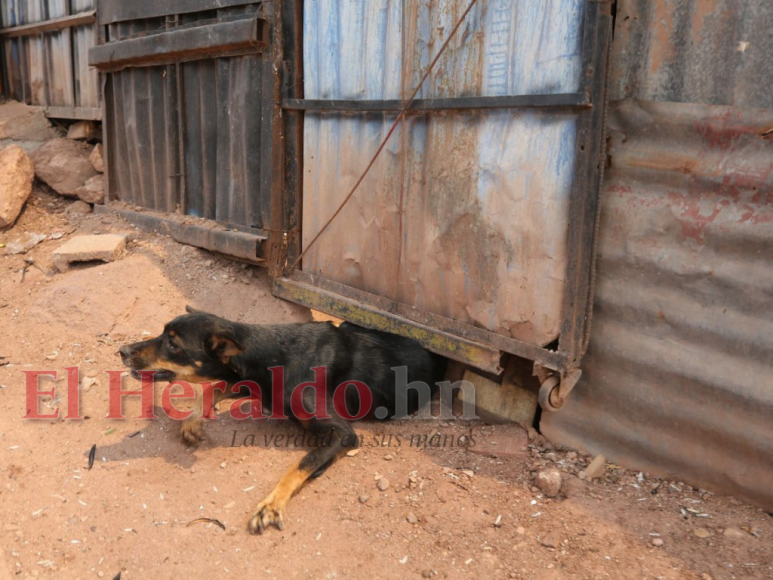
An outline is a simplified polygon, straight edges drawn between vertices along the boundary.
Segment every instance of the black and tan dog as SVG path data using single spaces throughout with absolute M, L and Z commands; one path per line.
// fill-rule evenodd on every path
M 159 371 L 155 380 L 182 380 L 192 383 L 224 381 L 228 384 L 227 394 L 218 396 L 219 391 L 213 392 L 215 403 L 224 396 L 242 396 L 246 393 L 228 393 L 233 385 L 246 380 L 259 384 L 263 408 L 275 411 L 279 405 L 284 414 L 315 434 L 327 436 L 325 445 L 313 449 L 285 474 L 272 492 L 259 506 L 248 524 L 251 533 L 261 533 L 272 524 L 282 530 L 286 507 L 290 499 L 308 480 L 319 476 L 349 447 L 357 444 L 352 424 L 336 413 L 332 399 L 334 388 L 348 381 L 359 381 L 366 384 L 373 396 L 368 419 L 379 406 L 388 411 L 387 416 L 394 416 L 399 397 L 405 397 L 407 392 L 396 388 L 396 367 L 407 367 L 408 382 L 421 381 L 432 387 L 443 378 L 444 360 L 429 353 L 413 340 L 344 323 L 339 328 L 330 323 L 316 323 L 263 326 L 236 323 L 188 308 L 188 313 L 169 322 L 159 337 L 122 347 L 120 353 L 124 364 L 134 371 L 147 370 Z M 326 368 L 326 409 L 331 418 L 298 420 L 291 407 L 291 394 L 298 385 L 314 380 L 314 367 Z M 182 434 L 187 443 L 195 443 L 200 439 L 202 419 L 195 416 L 183 423 Z M 284 367 L 283 401 L 272 401 L 272 375 L 269 368 Z M 360 395 L 354 387 L 346 387 L 345 395 L 348 411 L 359 416 Z M 314 389 L 304 389 L 302 399 L 306 411 L 315 409 Z M 418 404 L 418 393 L 411 389 L 402 403 L 411 412 Z

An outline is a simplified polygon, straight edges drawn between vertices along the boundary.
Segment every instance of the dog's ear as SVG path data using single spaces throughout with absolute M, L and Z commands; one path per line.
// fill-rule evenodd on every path
M 194 308 L 190 305 L 186 305 L 186 312 L 189 314 L 202 314 L 205 312 L 196 309 Z
M 231 357 L 242 354 L 245 350 L 242 346 L 232 334 L 228 332 L 218 332 L 210 335 L 209 340 L 210 347 L 213 353 L 220 358 L 221 362 L 228 365 Z

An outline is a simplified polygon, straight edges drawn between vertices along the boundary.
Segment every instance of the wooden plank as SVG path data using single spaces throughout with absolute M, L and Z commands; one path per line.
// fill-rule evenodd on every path
M 77 26 L 92 24 L 96 21 L 96 11 L 91 11 L 40 22 L 22 25 L 8 28 L 0 30 L 0 37 L 9 38 L 35 35 L 49 32 L 53 32 Z
M 50 106 L 45 108 L 44 112 L 47 118 L 64 119 L 89 120 L 98 121 L 102 121 L 102 108 L 71 107 L 64 107 Z
M 180 30 L 175 30 L 150 36 L 114 42 L 94 47 L 89 51 L 89 64 L 96 67 L 101 71 L 118 71 L 130 66 L 145 66 L 176 63 L 215 57 L 255 53 L 259 52 L 268 46 L 264 34 L 267 27 L 264 20 L 251 18 L 229 22 L 222 22 Z
M 104 25 L 127 21 L 160 17 L 177 14 L 183 14 L 251 4 L 257 4 L 255 0 L 146 0 L 99 0 L 99 25 Z

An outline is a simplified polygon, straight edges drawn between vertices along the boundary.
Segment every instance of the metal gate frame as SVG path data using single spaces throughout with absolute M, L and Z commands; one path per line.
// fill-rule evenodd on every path
M 369 328 L 381 329 L 416 339 L 429 350 L 499 375 L 502 353 L 508 353 L 535 361 L 535 374 L 541 379 L 540 404 L 547 410 L 558 410 L 580 377 L 579 363 L 587 347 L 591 316 L 599 196 L 605 160 L 604 124 L 608 59 L 612 26 L 611 3 L 607 0 L 588 0 L 583 21 L 581 84 L 578 94 L 532 95 L 416 100 L 409 109 L 413 113 L 454 110 L 533 109 L 577 112 L 577 138 L 575 156 L 575 176 L 570 199 L 568 239 L 568 262 L 559 341 L 554 350 L 510 338 L 451 319 L 433 314 L 295 269 L 291 266 L 301 253 L 302 153 L 304 112 L 380 112 L 399 111 L 403 104 L 397 101 L 307 100 L 303 98 L 301 51 L 302 43 L 302 0 L 291 0 L 293 13 L 282 16 L 285 29 L 284 47 L 292 60 L 285 60 L 285 70 L 294 72 L 285 82 L 286 95 L 283 99 L 286 168 L 295 168 L 285 174 L 285 226 L 279 260 L 271 264 L 271 272 L 275 277 L 273 291 L 277 296 Z

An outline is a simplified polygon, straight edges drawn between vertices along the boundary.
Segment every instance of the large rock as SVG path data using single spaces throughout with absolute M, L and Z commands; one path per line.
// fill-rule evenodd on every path
M 92 204 L 99 204 L 103 203 L 105 194 L 105 183 L 104 176 L 100 174 L 93 177 L 86 181 L 84 185 L 77 190 L 77 196 L 83 201 Z
M 88 180 L 97 175 L 97 173 L 89 159 L 91 152 L 91 146 L 68 139 L 56 139 L 48 142 L 31 155 L 37 177 L 63 196 L 78 197 L 78 191 Z
M 34 176 L 34 167 L 32 162 L 25 152 L 17 146 L 11 146 L 0 152 L 0 228 L 4 228 L 14 224 L 31 193 Z
M 44 141 L 56 137 L 57 133 L 46 118 L 42 108 L 29 106 L 18 102 L 10 102 L 0 106 L 0 140 L 7 139 L 22 141 Z

